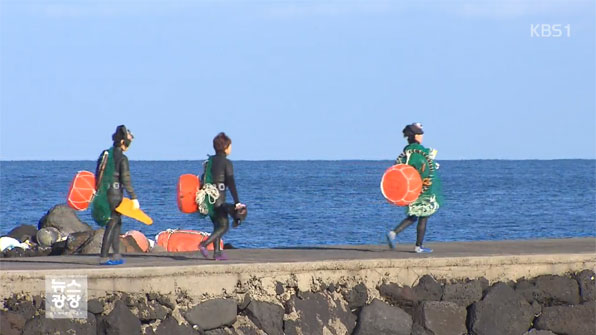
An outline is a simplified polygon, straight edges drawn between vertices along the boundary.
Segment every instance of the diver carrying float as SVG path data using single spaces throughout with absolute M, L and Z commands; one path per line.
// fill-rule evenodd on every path
M 426 230 L 426 225 L 429 217 L 439 209 L 442 203 L 441 186 L 437 171 L 439 164 L 433 161 L 438 151 L 422 146 L 424 132 L 420 123 L 413 123 L 403 128 L 403 134 L 408 143 L 396 160 L 395 165 L 386 170 L 381 181 L 381 190 L 386 199 L 393 204 L 400 206 L 407 206 L 406 211 L 407 217 L 394 229 L 387 233 L 387 241 L 390 248 L 395 249 L 397 235 L 418 220 L 416 245 L 414 252 L 419 253 L 429 253 L 433 250 L 423 246 L 423 241 Z
M 207 247 L 212 244 L 214 252 L 213 259 L 218 260 L 227 260 L 227 256 L 223 253 L 222 248 L 221 238 L 229 229 L 229 215 L 235 220 L 233 226 L 237 227 L 246 218 L 247 212 L 246 205 L 240 203 L 234 178 L 232 162 L 226 157 L 232 152 L 231 140 L 225 133 L 221 132 L 213 139 L 213 144 L 216 154 L 208 158 L 203 165 L 203 173 L 201 177 L 190 174 L 181 175 L 178 182 L 177 201 L 179 209 L 184 213 L 191 213 L 198 212 L 203 217 L 209 216 L 214 226 L 214 231 L 208 238 L 199 243 L 198 249 L 205 258 L 209 257 Z M 226 203 L 226 192 L 229 188 L 235 204 Z
M 113 146 L 109 149 L 102 151 L 97 161 L 95 174 L 88 171 L 79 171 L 74 178 L 67 196 L 67 204 L 78 211 L 87 209 L 90 203 L 92 207 L 92 216 L 98 225 L 106 227 L 101 247 L 100 260 L 100 265 L 116 265 L 125 263 L 119 252 L 120 233 L 122 224 L 121 214 L 127 216 L 149 225 L 154 221 L 142 211 L 131 183 L 128 159 L 124 153 L 129 148 L 134 136 L 124 125 L 120 125 L 112 136 Z M 113 257 L 107 257 L 111 246 L 114 252 Z M 125 188 L 131 199 L 123 197 Z

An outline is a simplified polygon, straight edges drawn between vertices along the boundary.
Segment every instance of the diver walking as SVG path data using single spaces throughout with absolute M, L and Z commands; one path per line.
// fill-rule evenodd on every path
M 415 222 L 418 221 L 417 230 L 417 236 L 415 250 L 416 253 L 431 253 L 432 249 L 423 247 L 424 234 L 425 235 L 428 218 L 438 210 L 442 203 L 442 197 L 440 193 L 440 181 L 436 172 L 440 165 L 434 161 L 436 154 L 436 150 L 426 148 L 422 145 L 424 132 L 420 123 L 413 123 L 405 127 L 402 132 L 404 137 L 407 138 L 408 144 L 396 160 L 396 164 L 407 164 L 413 166 L 421 176 L 423 183 L 422 191 L 420 195 L 413 203 L 409 204 L 406 210 L 408 216 L 403 220 L 392 230 L 387 233 L 387 241 L 390 248 L 394 249 L 396 242 L 396 236 Z
M 124 152 L 128 150 L 134 137 L 132 133 L 123 125 L 119 125 L 112 137 L 113 143 L 113 147 L 107 150 L 103 151 L 98 160 L 95 173 L 98 192 L 93 202 L 93 216 L 96 222 L 101 225 L 106 225 L 101 247 L 100 256 L 100 265 L 116 265 L 123 264 L 124 260 L 120 253 L 119 246 L 122 221 L 121 214 L 115 211 L 122 201 L 125 188 L 133 203 L 133 208 L 139 209 L 139 202 L 132 186 L 128 159 Z M 109 257 L 110 246 L 113 250 L 113 256 Z
M 232 147 L 232 141 L 224 132 L 220 132 L 213 140 L 213 145 L 216 155 L 210 156 L 204 167 L 204 172 L 201 178 L 201 185 L 206 186 L 211 185 L 217 189 L 218 195 L 213 203 L 208 204 L 209 209 L 208 212 L 214 227 L 213 232 L 208 239 L 199 244 L 199 250 L 205 258 L 209 257 L 206 247 L 213 242 L 215 260 L 226 260 L 228 259 L 221 249 L 221 238 L 229 229 L 229 216 L 234 217 L 234 227 L 237 227 L 246 216 L 246 206 L 240 203 L 234 177 L 233 164 L 227 157 L 231 153 Z M 226 203 L 226 190 L 230 190 L 234 203 Z

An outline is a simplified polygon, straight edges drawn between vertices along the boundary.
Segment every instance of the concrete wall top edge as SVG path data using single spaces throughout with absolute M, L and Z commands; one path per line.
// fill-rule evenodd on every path
M 454 257 L 407 259 L 378 259 L 356 260 L 336 260 L 330 261 L 245 264 L 199 265 L 110 268 L 98 268 L 66 269 L 15 270 L 1 271 L 0 276 L 1 281 L 18 278 L 39 279 L 49 275 L 84 275 L 94 278 L 132 278 L 136 279 L 145 278 L 188 276 L 239 274 L 244 276 L 265 273 L 269 276 L 274 273 L 298 273 L 322 271 L 358 271 L 370 269 L 379 271 L 383 269 L 400 269 L 423 268 L 429 269 L 451 267 L 489 267 L 511 265 L 521 266 L 525 264 L 533 266 L 540 264 L 549 264 L 578 263 L 592 264 L 596 263 L 596 254 L 577 254 L 556 254 L 480 257 Z

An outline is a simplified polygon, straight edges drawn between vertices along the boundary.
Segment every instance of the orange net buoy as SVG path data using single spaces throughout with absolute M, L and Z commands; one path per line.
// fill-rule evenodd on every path
M 95 193 L 95 177 L 94 173 L 87 171 L 79 171 L 75 176 L 71 183 L 69 191 L 67 197 L 67 204 L 72 208 L 79 211 L 86 210 L 92 200 Z
M 149 242 L 147 238 L 142 232 L 135 230 L 131 230 L 126 232 L 123 236 L 132 236 L 135 241 L 139 247 L 144 251 L 142 252 L 148 252 L 150 247 L 150 246 Z
M 156 244 L 161 246 L 169 252 L 178 252 L 199 251 L 199 244 L 209 238 L 210 234 L 205 232 L 190 230 L 167 230 L 159 233 L 156 237 Z M 206 246 L 207 250 L 213 250 L 213 243 Z M 220 249 L 223 250 L 223 238 L 220 241 Z
M 177 200 L 178 208 L 184 213 L 193 213 L 198 211 L 198 206 L 196 202 L 196 194 L 199 189 L 200 185 L 200 181 L 197 175 L 190 174 L 184 174 L 179 177 L 178 185 L 177 190 Z
M 412 166 L 404 164 L 397 164 L 387 169 L 383 175 L 380 186 L 382 194 L 389 202 L 399 206 L 406 206 L 415 201 L 420 195 L 422 188 L 422 180 L 417 170 Z

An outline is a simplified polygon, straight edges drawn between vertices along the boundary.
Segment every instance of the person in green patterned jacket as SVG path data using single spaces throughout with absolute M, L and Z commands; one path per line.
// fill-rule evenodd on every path
M 436 155 L 436 150 L 426 148 L 422 145 L 424 132 L 420 123 L 414 123 L 406 126 L 403 130 L 404 137 L 407 138 L 408 144 L 396 160 L 396 164 L 407 164 L 413 166 L 420 173 L 423 183 L 422 191 L 419 197 L 407 207 L 407 217 L 398 224 L 396 228 L 387 233 L 387 240 L 391 249 L 395 248 L 396 240 L 396 236 L 414 222 L 418 221 L 417 230 L 417 237 L 415 249 L 415 253 L 431 253 L 432 249 L 423 247 L 423 241 L 426 230 L 428 218 L 440 208 L 442 201 L 440 181 L 437 172 L 439 164 L 433 161 Z

